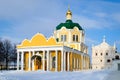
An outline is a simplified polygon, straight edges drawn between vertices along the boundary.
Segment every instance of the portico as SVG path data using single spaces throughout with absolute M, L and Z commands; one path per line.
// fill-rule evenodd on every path
M 50 47 L 46 46 L 48 47 L 35 47 L 31 48 L 33 47 L 28 48 L 18 49 L 17 54 L 18 55 L 16 56 L 21 56 L 21 60 L 20 61 L 19 57 L 17 57 L 17 68 L 19 70 L 27 70 L 32 71 L 36 70 L 40 69 L 38 70 L 49 71 L 68 71 L 81 70 L 83 66 L 82 64 L 83 62 L 82 58 L 78 58 L 82 56 L 82 55 L 86 56 L 82 53 L 80 53 L 80 51 L 75 50 L 65 46 L 48 46 Z M 40 65 L 37 65 L 37 57 L 39 57 L 39 62 L 38 64 Z M 28 58 L 27 56 L 25 60 L 24 56 L 26 55 L 30 56 Z M 74 62 L 71 60 L 75 59 Z

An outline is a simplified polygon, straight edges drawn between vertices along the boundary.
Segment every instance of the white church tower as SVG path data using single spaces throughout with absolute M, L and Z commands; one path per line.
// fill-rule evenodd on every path
M 113 46 L 110 46 L 106 41 L 104 36 L 103 40 L 104 41 L 100 44 L 96 46 L 92 46 L 92 69 L 98 70 L 103 69 L 109 69 L 112 65 L 112 63 L 115 57 L 115 53 L 116 49 L 115 43 Z

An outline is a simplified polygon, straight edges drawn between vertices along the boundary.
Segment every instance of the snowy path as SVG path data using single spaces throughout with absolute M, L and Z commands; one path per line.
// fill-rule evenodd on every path
M 108 80 L 120 80 L 120 71 L 113 71 L 109 73 L 110 74 L 106 76 L 105 79 Z
M 4 72 L 0 73 L 0 80 L 104 80 L 104 76 L 105 77 L 109 74 L 111 73 L 108 71 L 86 71 L 72 72 L 47 72 L 37 71 L 31 72 L 17 71 L 10 71 L 8 72 Z

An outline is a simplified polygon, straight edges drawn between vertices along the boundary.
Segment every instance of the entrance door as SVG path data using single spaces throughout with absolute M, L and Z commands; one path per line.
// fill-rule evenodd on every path
M 35 70 L 42 69 L 42 57 L 37 55 L 33 55 L 35 56 L 32 56 L 31 60 L 34 60 L 34 64 Z
M 118 63 L 118 71 L 120 71 L 120 63 Z

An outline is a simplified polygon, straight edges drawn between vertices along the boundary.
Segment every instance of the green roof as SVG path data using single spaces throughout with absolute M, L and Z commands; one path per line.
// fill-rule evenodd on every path
M 56 28 L 56 30 L 58 30 L 62 28 L 62 27 L 66 27 L 68 29 L 74 29 L 72 28 L 76 27 L 80 30 L 83 30 L 81 26 L 77 23 L 73 23 L 72 20 L 66 20 L 66 22 L 64 23 L 60 23 Z

